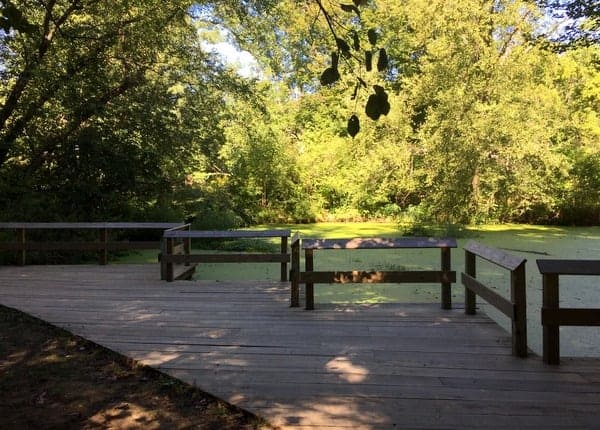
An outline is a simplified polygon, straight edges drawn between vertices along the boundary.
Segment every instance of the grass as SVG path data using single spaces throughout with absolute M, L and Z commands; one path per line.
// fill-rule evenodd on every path
M 213 429 L 246 429 L 267 428 L 265 424 L 253 415 L 225 403 L 193 387 L 146 367 L 142 367 L 111 351 L 15 310 L 0 306 L 0 422 L 0 428 L 7 429 L 188 429 L 192 428 Z

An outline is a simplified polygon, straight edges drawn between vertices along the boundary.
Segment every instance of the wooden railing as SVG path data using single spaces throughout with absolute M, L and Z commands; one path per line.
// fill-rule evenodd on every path
M 296 235 L 292 241 L 292 267 L 291 306 L 299 306 L 299 284 L 305 284 L 305 309 L 310 310 L 314 309 L 314 283 L 441 283 L 441 305 L 443 309 L 451 309 L 451 283 L 456 282 L 456 272 L 451 270 L 451 248 L 457 248 L 456 240 L 452 238 L 441 239 L 429 238 L 400 238 L 396 239 L 374 238 L 334 239 L 303 239 L 301 247 L 305 252 L 305 271 L 300 271 L 300 240 Z M 314 271 L 314 250 L 364 249 L 422 249 L 425 248 L 439 248 L 441 252 L 441 270 L 413 271 L 375 271 L 369 272 L 356 270 L 352 271 Z
M 476 314 L 476 299 L 477 295 L 511 319 L 512 349 L 513 355 L 524 357 L 528 356 L 527 339 L 526 293 L 526 271 L 525 267 L 526 259 L 512 255 L 497 249 L 486 246 L 472 240 L 465 247 L 465 271 L 461 275 L 462 282 L 465 287 L 465 314 Z M 476 256 L 481 258 L 510 271 L 510 300 L 503 297 L 476 279 Z
M 158 230 L 164 230 L 181 225 L 181 223 L 115 222 L 48 223 L 9 222 L 11 223 L 0 223 L 0 230 L 14 230 L 16 234 L 16 240 L 11 242 L 0 242 L 0 250 L 17 251 L 17 264 L 25 266 L 27 259 L 27 251 L 97 251 L 99 263 L 103 265 L 108 264 L 108 251 L 151 249 L 158 249 L 162 246 L 160 241 L 110 241 L 110 232 L 116 230 L 141 230 L 145 229 Z M 94 230 L 98 232 L 96 241 L 29 241 L 26 233 L 31 230 Z
M 163 237 L 161 245 L 160 264 L 161 262 L 161 280 L 171 281 L 181 279 L 190 279 L 193 275 L 195 271 L 195 266 L 188 262 L 183 263 L 183 265 L 179 265 L 169 262 L 167 256 L 189 256 L 191 252 L 191 238 L 182 238 L 168 237 L 168 233 L 175 232 L 189 232 L 191 229 L 191 224 L 185 224 L 168 229 L 163 233 Z
M 560 326 L 600 326 L 600 309 L 588 308 L 561 308 L 559 304 L 559 276 L 563 275 L 586 276 L 600 276 L 600 260 L 567 260 L 539 259 L 535 261 L 543 278 L 543 299 L 542 316 L 543 334 L 543 360 L 549 364 L 560 364 Z
M 196 263 L 280 263 L 281 267 L 281 281 L 287 281 L 287 266 L 290 261 L 290 256 L 288 253 L 288 239 L 290 235 L 290 230 L 274 230 L 252 231 L 235 230 L 231 231 L 185 231 L 173 230 L 164 232 L 164 237 L 167 241 L 175 239 L 224 239 L 263 238 L 281 238 L 281 253 L 238 253 L 216 254 L 176 254 L 169 251 L 168 247 L 162 257 L 162 261 L 167 265 L 167 274 L 173 270 L 168 268 L 177 263 L 189 264 Z M 167 281 L 172 281 L 173 279 L 167 276 Z

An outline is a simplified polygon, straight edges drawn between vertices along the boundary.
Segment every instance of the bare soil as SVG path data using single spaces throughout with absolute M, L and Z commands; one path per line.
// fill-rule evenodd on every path
M 141 366 L 118 354 L 16 310 L 0 306 L 0 429 L 210 429 L 262 429 L 271 427 L 252 414 L 221 401 L 200 390 L 145 366 Z

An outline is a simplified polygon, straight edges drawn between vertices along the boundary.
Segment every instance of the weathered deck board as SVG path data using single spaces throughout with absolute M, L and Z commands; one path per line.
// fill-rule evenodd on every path
M 521 359 L 511 356 L 509 335 L 484 315 L 465 316 L 461 309 L 444 311 L 436 304 L 388 304 L 364 306 L 323 306 L 312 312 L 288 308 L 289 285 L 276 282 L 250 283 L 218 282 L 160 282 L 158 266 L 54 266 L 0 267 L 0 303 L 27 312 L 193 384 L 217 396 L 252 411 L 285 428 L 301 429 L 482 428 L 597 428 L 600 405 L 600 359 L 563 359 L 560 366 L 546 366 L 539 357 Z

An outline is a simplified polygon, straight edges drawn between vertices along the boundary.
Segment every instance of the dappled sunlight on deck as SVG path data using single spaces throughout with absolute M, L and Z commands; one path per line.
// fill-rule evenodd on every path
M 0 303 L 29 313 L 196 386 L 216 396 L 255 413 L 283 428 L 373 429 L 386 428 L 592 428 L 597 425 L 597 411 L 600 407 L 600 360 L 564 360 L 560 367 L 548 367 L 537 357 L 522 359 L 512 356 L 509 335 L 484 315 L 465 316 L 462 309 L 441 310 L 439 303 L 419 304 L 376 303 L 362 304 L 319 304 L 314 312 L 289 307 L 289 284 L 280 282 L 184 281 L 169 283 L 159 281 L 157 266 L 106 266 L 0 267 Z M 121 423 L 119 409 L 98 412 L 98 422 Z M 131 406 L 122 419 L 143 418 L 147 412 Z

